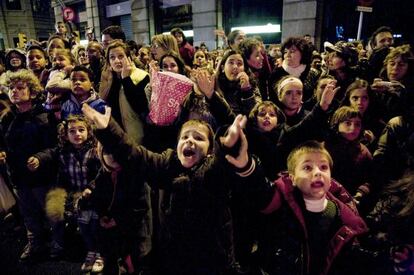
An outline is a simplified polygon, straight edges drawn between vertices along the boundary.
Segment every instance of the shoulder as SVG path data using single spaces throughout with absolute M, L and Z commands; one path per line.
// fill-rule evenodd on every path
M 130 77 L 131 77 L 132 82 L 136 85 L 148 76 L 149 76 L 147 72 L 141 69 L 134 67 L 134 69 L 133 69 Z

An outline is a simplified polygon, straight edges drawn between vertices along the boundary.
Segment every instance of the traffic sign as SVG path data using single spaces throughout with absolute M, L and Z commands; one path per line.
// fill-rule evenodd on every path
M 74 19 L 75 15 L 75 13 L 73 9 L 69 7 L 65 7 L 62 12 L 63 14 L 63 16 L 64 20 L 68 21 L 72 21 Z

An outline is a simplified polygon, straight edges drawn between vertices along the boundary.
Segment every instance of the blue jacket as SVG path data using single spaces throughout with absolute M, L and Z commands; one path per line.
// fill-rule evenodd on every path
M 105 106 L 107 105 L 105 101 L 99 98 L 98 94 L 93 90 L 91 90 L 91 96 L 86 100 L 84 102 L 80 102 L 75 98 L 73 94 L 71 94 L 69 99 L 64 102 L 61 107 L 61 119 L 65 121 L 70 114 L 75 115 L 81 115 L 82 113 L 81 108 L 83 103 L 86 103 L 91 107 L 97 111 L 103 114 L 105 113 Z

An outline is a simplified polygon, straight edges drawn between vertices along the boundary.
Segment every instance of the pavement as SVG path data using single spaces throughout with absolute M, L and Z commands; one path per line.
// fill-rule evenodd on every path
M 65 252 L 61 259 L 54 261 L 47 258 L 45 254 L 45 259 L 35 263 L 23 263 L 19 262 L 20 255 L 26 243 L 26 234 L 24 226 L 19 226 L 12 220 L 4 221 L 2 215 L 0 215 L 0 274 L 5 275 L 53 275 L 81 274 L 80 267 L 86 254 L 80 235 L 76 231 L 71 234 L 65 234 Z

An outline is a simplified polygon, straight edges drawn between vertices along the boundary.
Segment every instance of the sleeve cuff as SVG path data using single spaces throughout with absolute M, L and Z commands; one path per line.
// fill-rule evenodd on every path
M 249 160 L 245 167 L 237 169 L 236 174 L 240 176 L 241 177 L 247 177 L 253 173 L 255 169 L 256 164 L 255 160 L 251 157 L 249 157 Z

